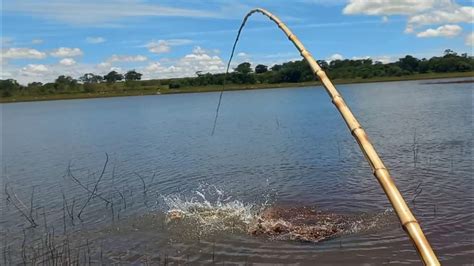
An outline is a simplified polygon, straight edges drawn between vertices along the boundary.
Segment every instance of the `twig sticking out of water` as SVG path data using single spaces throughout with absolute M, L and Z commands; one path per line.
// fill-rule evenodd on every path
M 71 169 L 71 165 L 69 163 L 68 170 L 68 176 L 69 176 L 80 186 L 87 191 L 92 195 L 96 196 L 102 200 L 107 204 L 110 204 L 110 201 L 95 192 L 92 191 L 86 186 L 80 182 L 78 178 L 74 176 Z M 108 159 L 108 156 L 107 157 Z
M 62 191 L 62 194 L 64 205 L 65 208 L 67 213 L 71 220 L 71 222 L 73 226 L 75 225 L 74 220 L 74 214 L 75 198 L 73 198 L 73 200 L 70 210 L 69 208 L 67 200 L 65 196 L 64 191 Z
M 136 172 L 133 173 L 141 180 L 143 188 L 144 205 L 148 207 L 147 198 L 147 194 L 148 188 L 146 183 L 144 177 L 139 174 Z M 154 179 L 156 174 L 156 170 L 152 176 L 151 181 L 152 183 Z
M 87 206 L 92 198 L 96 193 L 98 186 L 105 172 L 109 159 L 108 153 L 105 153 L 106 157 L 106 161 L 105 162 L 101 173 L 92 191 L 87 200 L 80 210 L 77 216 L 80 220 L 81 219 L 81 215 L 86 206 Z
M 21 254 L 23 262 L 24 265 L 28 265 L 26 263 L 26 232 L 24 228 L 23 230 L 23 234 L 22 249 Z
M 33 215 L 34 199 L 34 197 L 35 187 L 37 186 L 33 186 L 32 189 L 30 200 L 30 208 L 29 215 L 32 219 Z
M 116 190 L 120 196 L 122 200 L 124 206 L 124 210 L 126 210 L 127 206 L 127 203 L 124 195 L 120 190 L 116 189 Z
M 414 131 L 413 142 L 412 148 L 413 152 L 413 160 L 414 166 L 416 169 L 418 158 L 418 153 L 419 149 L 417 141 L 417 138 L 416 127 Z
M 143 177 L 139 174 L 136 172 L 133 173 L 141 180 L 143 187 L 143 193 L 145 197 L 147 193 L 147 188 L 146 183 L 144 179 L 144 177 Z
M 9 256 L 7 255 L 9 252 L 8 253 L 9 249 L 9 245 L 7 243 L 7 233 L 5 232 L 3 236 L 4 241 L 3 242 L 3 261 L 4 265 L 10 265 L 6 262 L 8 262 L 7 257 Z
M 28 209 L 24 203 L 17 197 L 16 193 L 12 191 L 13 197 L 11 195 L 8 190 L 8 184 L 5 184 L 4 190 L 5 192 L 6 197 L 7 195 L 6 201 L 12 203 L 15 208 L 19 211 L 21 215 L 25 217 L 28 221 L 32 227 L 37 227 L 38 225 L 35 221 L 33 217 L 33 213 L 32 209 L 33 205 L 33 201 L 34 187 L 32 192 L 30 210 L 28 211 Z M 28 216 L 27 211 L 29 214 Z
M 63 194 L 63 205 L 62 209 L 63 217 L 63 232 L 65 236 L 67 233 L 66 217 L 66 209 L 64 197 L 64 192 Z
M 421 185 L 423 184 L 420 182 L 417 187 L 416 187 L 414 196 L 411 201 L 412 201 L 413 204 L 415 204 L 415 201 L 417 197 L 421 194 L 422 190 Z

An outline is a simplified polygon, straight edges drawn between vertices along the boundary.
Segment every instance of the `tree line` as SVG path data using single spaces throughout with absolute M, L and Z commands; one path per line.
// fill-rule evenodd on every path
M 15 79 L 0 80 L 0 92 L 3 98 L 18 94 L 47 94 L 80 92 L 91 93 L 104 90 L 132 90 L 147 87 L 157 87 L 171 89 L 175 89 L 198 86 L 221 85 L 225 82 L 229 84 L 264 84 L 291 83 L 315 81 L 316 77 L 305 60 L 298 60 L 274 65 L 269 67 L 260 63 L 254 67 L 248 62 L 240 63 L 226 78 L 224 72 L 216 74 L 197 72 L 195 77 L 191 77 L 171 79 L 141 80 L 142 74 L 131 70 L 122 75 L 114 70 L 103 76 L 92 73 L 87 73 L 77 79 L 63 75 L 59 76 L 54 82 L 49 83 L 33 82 L 26 86 L 20 85 Z M 424 73 L 468 72 L 474 70 L 474 58 L 464 53 L 460 55 L 447 48 L 442 56 L 436 56 L 429 59 L 424 58 L 419 59 L 409 54 L 395 62 L 385 64 L 371 59 L 359 59 L 353 60 L 349 59 L 328 61 L 322 60 L 317 61 L 331 79 L 365 79 L 381 77 L 396 77 Z
M 0 90 L 2 97 L 9 97 L 16 94 L 32 93 L 41 95 L 42 94 L 68 93 L 75 92 L 84 92 L 88 93 L 95 92 L 100 86 L 100 84 L 104 83 L 108 85 L 124 80 L 126 85 L 129 87 L 134 87 L 136 82 L 141 80 L 142 74 L 137 72 L 135 70 L 131 70 L 122 75 L 114 70 L 103 76 L 92 73 L 87 73 L 77 79 L 70 76 L 61 75 L 52 82 L 43 84 L 42 82 L 32 82 L 25 86 L 19 84 L 16 80 L 12 79 L 0 80 Z

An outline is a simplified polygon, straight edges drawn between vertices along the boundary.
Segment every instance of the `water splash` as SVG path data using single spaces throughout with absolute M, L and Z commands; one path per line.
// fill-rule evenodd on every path
M 180 220 L 184 220 L 196 224 L 203 233 L 228 230 L 238 230 L 245 231 L 248 226 L 254 222 L 259 213 L 266 203 L 260 204 L 248 203 L 238 200 L 226 195 L 223 191 L 214 186 L 208 186 L 203 189 L 202 185 L 200 190 L 195 191 L 191 197 L 184 197 L 181 195 L 170 195 L 162 197 L 167 209 L 167 221 L 168 223 Z
M 167 215 L 166 222 L 171 225 L 189 226 L 198 231 L 199 235 L 203 235 L 225 231 L 237 231 L 256 236 L 261 236 L 278 240 L 293 240 L 309 242 L 318 242 L 342 236 L 366 232 L 383 226 L 393 220 L 393 211 L 388 209 L 381 213 L 371 214 L 345 215 L 321 211 L 313 207 L 303 206 L 279 206 L 271 205 L 266 201 L 260 204 L 248 203 L 235 199 L 216 187 L 207 185 L 201 187 L 192 193 L 190 197 L 185 197 L 181 195 L 173 195 L 163 196 L 163 200 L 167 208 Z
M 385 226 L 394 222 L 397 223 L 399 222 L 395 218 L 394 212 L 393 208 L 388 208 L 382 212 L 374 214 L 362 214 L 357 216 L 357 218 L 352 221 L 344 234 L 354 234 L 366 232 L 373 230 L 377 230 L 377 228 Z

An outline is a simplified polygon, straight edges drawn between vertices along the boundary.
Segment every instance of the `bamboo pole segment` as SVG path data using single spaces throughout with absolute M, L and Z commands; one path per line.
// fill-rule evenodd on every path
M 396 186 L 382 160 L 371 143 L 365 131 L 346 104 L 343 98 L 317 62 L 301 42 L 280 19 L 265 9 L 258 8 L 250 11 L 245 17 L 241 27 L 239 33 L 247 20 L 253 13 L 260 13 L 266 16 L 276 24 L 286 35 L 299 51 L 301 55 L 309 64 L 311 68 L 321 81 L 332 101 L 342 116 L 351 133 L 356 140 L 373 171 L 373 173 L 382 187 L 393 207 L 398 217 L 403 228 L 411 239 L 417 251 L 425 265 L 440 265 L 436 256 L 417 221 Z

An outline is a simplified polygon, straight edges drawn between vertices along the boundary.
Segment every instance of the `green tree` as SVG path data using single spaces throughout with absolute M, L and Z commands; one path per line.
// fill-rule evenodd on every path
M 39 82 L 32 82 L 28 84 L 27 87 L 28 89 L 33 88 L 37 88 L 43 86 L 43 83 Z
M 70 91 L 74 90 L 78 88 L 77 82 L 78 81 L 69 76 L 61 75 L 55 80 L 54 85 L 55 90 L 61 92 Z
M 412 73 L 417 71 L 418 69 L 419 63 L 419 59 L 416 58 L 410 55 L 406 55 L 404 58 L 400 58 L 399 61 L 398 65 L 403 69 L 408 71 Z
M 94 73 L 87 73 L 85 74 L 78 79 L 84 83 L 84 84 L 91 83 L 98 83 L 102 82 L 103 78 L 102 76 L 93 74 Z
M 260 64 L 256 66 L 255 69 L 255 73 L 260 74 L 264 73 L 268 71 L 268 67 L 266 65 Z
M 445 49 L 444 52 L 444 56 L 457 55 L 453 50 L 449 49 Z
M 123 80 L 124 76 L 121 74 L 115 71 L 111 71 L 106 75 L 104 76 L 104 80 L 108 81 L 106 82 L 109 83 L 115 83 L 115 82 Z
M 272 71 L 280 71 L 282 67 L 282 65 L 276 64 L 274 65 L 270 68 Z
M 9 79 L 5 80 L 0 80 L 0 90 L 2 97 L 10 97 L 15 93 L 13 92 L 17 91 L 21 89 L 21 86 L 16 80 L 12 79 Z
M 234 70 L 239 73 L 244 74 L 248 74 L 252 72 L 251 64 L 247 62 L 245 62 L 240 64 L 234 69 Z
M 134 81 L 141 80 L 142 74 L 135 71 L 135 70 L 132 70 L 128 71 L 125 75 L 125 77 L 124 75 L 126 81 Z

